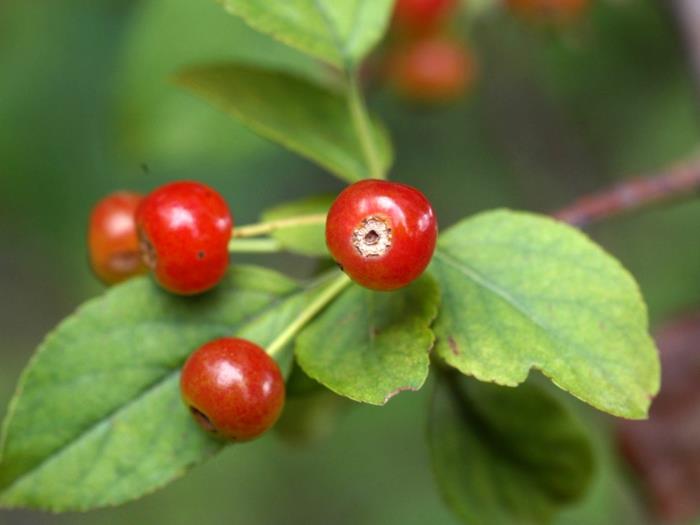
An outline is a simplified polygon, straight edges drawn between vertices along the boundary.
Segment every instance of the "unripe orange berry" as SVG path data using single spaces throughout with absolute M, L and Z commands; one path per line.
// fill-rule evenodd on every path
M 452 101 L 464 95 L 474 81 L 476 67 L 473 57 L 464 44 L 445 37 L 431 37 L 411 42 L 394 50 L 387 60 L 387 65 L 390 82 L 395 91 L 408 100 L 427 103 L 436 103 Z
M 115 284 L 135 275 L 146 272 L 147 268 L 143 262 L 139 250 L 139 241 L 135 224 L 135 212 L 143 197 L 135 192 L 120 191 L 111 194 L 99 201 L 93 209 L 89 221 L 87 238 L 89 255 L 91 266 L 98 278 L 108 285 Z

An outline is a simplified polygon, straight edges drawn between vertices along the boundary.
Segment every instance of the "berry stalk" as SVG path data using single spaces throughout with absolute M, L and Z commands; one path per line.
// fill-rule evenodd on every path
M 340 273 L 299 315 L 295 320 L 291 323 L 268 345 L 266 350 L 268 354 L 273 357 L 295 337 L 307 323 L 311 321 L 318 313 L 341 293 L 351 282 L 350 278 L 344 273 Z
M 232 239 L 255 237 L 263 235 L 267 235 L 281 229 L 325 223 L 326 218 L 326 214 L 316 214 L 302 215 L 285 219 L 276 220 L 237 227 L 233 230 Z
M 260 239 L 232 239 L 229 244 L 228 249 L 230 253 L 274 253 L 282 251 L 283 249 L 279 242 L 275 239 L 271 238 L 262 238 Z
M 371 131 L 370 121 L 365 102 L 360 89 L 357 77 L 355 75 L 349 80 L 348 95 L 348 102 L 352 118 L 352 123 L 366 161 L 371 178 L 378 179 L 385 179 L 386 177 L 380 161 L 378 152 L 375 146 Z

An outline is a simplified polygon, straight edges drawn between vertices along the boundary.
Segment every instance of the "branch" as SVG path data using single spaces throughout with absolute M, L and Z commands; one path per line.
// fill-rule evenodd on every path
M 645 177 L 632 178 L 621 182 L 610 188 L 594 194 L 582 197 L 571 204 L 553 213 L 553 217 L 577 227 L 582 228 L 605 219 L 655 204 L 691 196 L 700 190 L 700 159 L 696 159 L 687 163 L 678 165 L 662 172 Z

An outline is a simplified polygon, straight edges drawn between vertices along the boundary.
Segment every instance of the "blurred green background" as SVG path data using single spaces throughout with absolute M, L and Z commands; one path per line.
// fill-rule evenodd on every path
M 0 416 L 4 412 L 21 370 L 46 332 L 81 302 L 102 290 L 87 267 L 84 240 L 86 220 L 93 203 L 106 193 L 126 187 L 145 191 L 171 179 L 194 178 L 214 185 L 228 198 L 238 224 L 253 222 L 262 209 L 293 198 L 340 189 L 343 185 L 311 164 L 250 133 L 240 125 L 176 88 L 168 79 L 180 65 L 224 59 L 262 63 L 312 77 L 324 73 L 316 63 L 251 31 L 210 0 L 0 0 L 0 313 Z M 564 31 L 532 27 L 496 8 L 455 25 L 453 30 L 468 40 L 479 62 L 479 79 L 467 99 L 447 108 L 426 109 L 405 104 L 376 82 L 370 82 L 369 103 L 387 122 L 395 142 L 397 160 L 391 177 L 420 187 L 434 203 L 443 227 L 479 210 L 503 206 L 547 212 L 623 176 L 651 171 L 694 154 L 700 135 L 696 100 L 672 19 L 661 3 L 650 0 L 599 0 L 585 20 Z M 429 387 L 420 393 L 401 395 L 384 408 L 355 407 L 343 416 L 331 437 L 307 448 L 290 446 L 271 436 L 245 446 L 235 446 L 166 489 L 119 508 L 59 516 L 25 511 L 0 511 L 0 524 L 232 523 L 255 524 L 457 524 L 441 502 L 432 480 L 423 434 Z M 610 221 L 590 233 L 625 264 L 639 280 L 655 324 L 700 303 L 699 202 L 692 201 Z M 595 486 L 586 500 L 560 517 L 558 525 L 637 524 L 648 522 L 634 488 L 611 451 L 608 435 L 610 420 L 576 406 L 589 421 L 599 449 L 600 465 Z M 241 257 L 237 260 L 265 264 L 303 278 L 315 265 L 302 257 Z

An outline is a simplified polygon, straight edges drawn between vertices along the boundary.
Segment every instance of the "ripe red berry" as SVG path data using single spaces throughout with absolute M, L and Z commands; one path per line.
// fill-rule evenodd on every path
M 463 96 L 474 80 L 476 70 L 475 63 L 472 56 L 464 44 L 444 37 L 432 37 L 411 42 L 403 46 L 399 46 L 388 56 L 387 63 L 389 79 L 395 91 L 408 100 L 426 103 L 437 103 L 451 101 Z
M 89 256 L 92 268 L 98 278 L 106 284 L 115 284 L 135 275 L 146 272 L 147 268 L 143 263 L 139 250 L 139 242 L 135 225 L 135 212 L 143 197 L 136 193 L 121 191 L 110 194 L 98 202 L 93 209 L 90 216 L 87 236 Z
M 197 422 L 206 430 L 226 439 L 237 441 L 246 441 L 256 438 L 270 428 L 277 420 L 283 407 L 285 396 L 284 380 L 277 364 L 261 347 L 247 340 L 238 338 L 220 338 L 205 344 L 191 355 L 182 369 L 180 384 L 182 397 Z
M 414 33 L 429 33 L 440 27 L 454 12 L 458 2 L 457 0 L 397 0 L 395 4 L 393 25 L 398 29 Z
M 202 183 L 186 181 L 167 184 L 155 190 L 144 199 L 136 212 L 136 221 L 144 260 L 153 271 L 156 280 L 166 289 L 174 293 L 186 295 L 199 293 L 214 287 L 225 274 L 229 263 L 228 244 L 232 233 L 233 221 L 226 202 L 219 193 Z
M 585 10 L 588 6 L 590 0 L 507 0 L 508 6 L 517 13 L 528 18 L 545 22 L 569 22 L 579 17 Z
M 363 180 L 348 187 L 340 193 L 330 208 L 326 223 L 326 241 L 330 252 L 336 261 L 355 282 L 370 289 L 388 291 L 407 285 L 421 274 L 429 263 L 434 251 L 437 235 L 437 223 L 431 205 L 425 196 L 417 189 L 400 183 L 378 180 Z

